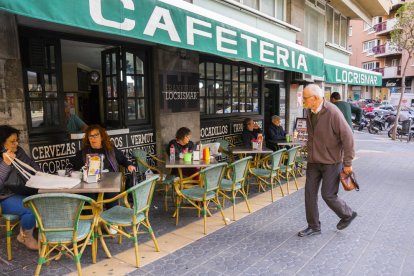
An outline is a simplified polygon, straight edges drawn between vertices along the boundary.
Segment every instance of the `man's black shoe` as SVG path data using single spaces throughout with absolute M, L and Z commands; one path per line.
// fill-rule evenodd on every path
M 347 218 L 345 218 L 341 219 L 337 225 L 337 229 L 340 230 L 342 230 L 349 226 L 352 221 L 357 215 L 357 213 L 356 212 L 352 212 L 352 213 L 351 217 Z
M 317 235 L 321 234 L 321 230 L 319 229 L 320 230 L 313 229 L 309 227 L 305 229 L 299 232 L 298 231 L 298 236 L 301 237 L 309 236 L 313 235 Z

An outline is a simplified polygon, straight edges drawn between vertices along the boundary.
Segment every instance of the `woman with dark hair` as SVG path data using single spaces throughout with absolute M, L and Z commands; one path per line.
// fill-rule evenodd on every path
M 33 236 L 33 230 L 36 224 L 34 216 L 30 209 L 24 207 L 22 201 L 26 196 L 18 194 L 18 191 L 12 192 L 8 187 L 4 185 L 7 182 L 12 170 L 15 170 L 10 159 L 5 155 L 7 155 L 13 160 L 17 158 L 33 167 L 35 169 L 40 171 L 40 167 L 30 158 L 26 154 L 22 148 L 18 146 L 19 136 L 20 131 L 7 125 L 0 125 L 0 143 L 1 147 L 0 164 L 0 205 L 3 213 L 18 215 L 20 220 L 20 232 L 17 238 L 17 240 L 31 250 L 38 250 L 38 244 L 36 240 Z
M 250 118 L 246 118 L 243 122 L 243 130 L 242 135 L 243 145 L 246 147 L 251 147 L 252 145 L 252 140 L 257 139 L 259 133 L 262 133 L 262 131 L 258 124 L 254 122 L 254 120 Z
M 169 156 L 171 146 L 173 146 L 175 150 L 175 156 L 177 160 L 179 157 L 179 153 L 184 153 L 185 151 L 192 152 L 194 149 L 194 143 L 190 140 L 191 136 L 191 132 L 189 128 L 185 127 L 182 127 L 177 130 L 176 134 L 176 138 L 170 141 L 167 147 L 167 153 Z

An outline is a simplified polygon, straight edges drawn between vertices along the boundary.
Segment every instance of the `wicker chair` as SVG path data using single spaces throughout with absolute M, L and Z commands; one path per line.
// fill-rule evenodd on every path
M 134 149 L 132 154 L 136 160 L 137 166 L 137 170 L 138 174 L 143 175 L 149 169 L 156 174 L 160 176 L 156 183 L 156 184 L 161 186 L 164 193 L 164 207 L 167 212 L 168 210 L 168 192 L 171 188 L 172 193 L 171 198 L 172 196 L 172 202 L 174 202 L 174 198 L 173 189 L 172 190 L 174 180 L 177 176 L 170 174 L 170 171 L 166 170 L 163 166 L 166 162 L 153 155 L 148 154 L 145 150 Z M 154 163 L 158 163 L 159 167 L 155 167 L 148 164 L 148 159 L 152 159 Z
M 0 221 L 2 218 L 5 222 L 5 224 L 0 224 L 0 227 L 5 227 L 6 231 L 6 232 L 7 255 L 9 261 L 13 260 L 12 259 L 11 242 L 11 237 L 13 233 L 13 229 L 19 224 L 19 216 L 10 214 L 3 214 L 0 205 Z
M 135 249 L 136 267 L 140 267 L 137 235 L 139 226 L 142 225 L 147 229 L 154 243 L 156 251 L 159 252 L 159 247 L 157 241 L 150 224 L 148 216 L 156 181 L 160 178 L 158 175 L 150 178 L 139 183 L 113 198 L 99 202 L 103 204 L 115 201 L 122 197 L 126 197 L 130 194 L 132 194 L 133 202 L 133 209 L 129 206 L 116 206 L 101 213 L 100 217 L 100 221 L 106 225 L 117 231 L 119 236 L 124 236 L 133 240 Z M 132 227 L 132 234 L 125 231 L 125 227 L 130 226 Z
M 290 176 L 292 176 L 294 180 L 296 188 L 298 191 L 298 187 L 296 177 L 296 167 L 295 160 L 298 150 L 301 147 L 297 146 L 287 150 L 287 158 L 286 165 L 281 165 L 280 172 L 280 176 L 285 179 L 286 179 L 287 183 L 287 194 L 289 194 L 289 182 Z
M 250 168 L 250 172 L 256 179 L 259 186 L 259 190 L 263 189 L 265 192 L 266 186 L 270 186 L 271 192 L 271 198 L 272 202 L 274 201 L 273 188 L 274 190 L 275 180 L 278 184 L 280 189 L 283 197 L 284 194 L 279 176 L 280 176 L 281 164 L 282 156 L 287 149 L 283 148 L 268 155 L 260 160 L 260 164 L 259 168 Z
M 233 220 L 236 220 L 235 215 L 235 203 L 237 194 L 240 193 L 244 199 L 246 203 L 249 213 L 251 212 L 247 197 L 245 190 L 245 183 L 249 166 L 249 162 L 253 157 L 249 156 L 234 162 L 227 166 L 227 178 L 223 178 L 220 184 L 219 192 L 222 196 L 223 206 L 224 209 L 225 199 L 231 200 L 233 209 Z M 231 196 L 227 194 L 227 193 L 231 193 Z
M 96 225 L 100 208 L 95 201 L 88 197 L 74 194 L 54 193 L 48 194 L 40 194 L 27 197 L 23 202 L 26 206 L 30 207 L 34 214 L 39 228 L 39 241 L 41 245 L 39 256 L 38 264 L 36 268 L 35 275 L 39 275 L 42 265 L 52 260 L 59 260 L 64 253 L 75 261 L 77 267 L 78 275 L 82 275 L 80 259 L 90 239 L 92 238 L 93 244 L 93 248 L 96 248 L 96 242 L 93 238 L 95 225 Z M 80 215 L 85 202 L 93 206 L 94 216 L 93 220 L 80 220 Z M 51 256 L 55 251 L 58 251 L 57 255 Z
M 214 202 L 221 213 L 224 223 L 227 225 L 226 219 L 221 206 L 218 196 L 219 188 L 227 163 L 223 162 L 206 168 L 197 173 L 196 173 L 189 177 L 182 180 L 182 182 L 191 181 L 193 182 L 195 177 L 199 177 L 198 181 L 199 185 L 195 187 L 187 188 L 180 190 L 178 181 L 174 183 L 177 195 L 176 223 L 178 226 L 179 216 L 179 209 L 180 211 L 182 201 L 187 201 L 198 210 L 202 212 L 204 220 L 204 234 L 207 234 L 206 223 L 206 219 L 207 213 L 211 216 L 208 206 L 210 202 Z M 200 204 L 204 204 L 201 207 Z

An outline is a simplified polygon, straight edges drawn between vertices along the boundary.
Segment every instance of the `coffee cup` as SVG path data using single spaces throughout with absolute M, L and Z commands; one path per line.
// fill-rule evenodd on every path
M 65 176 L 66 174 L 66 170 L 57 170 L 57 174 L 60 176 Z

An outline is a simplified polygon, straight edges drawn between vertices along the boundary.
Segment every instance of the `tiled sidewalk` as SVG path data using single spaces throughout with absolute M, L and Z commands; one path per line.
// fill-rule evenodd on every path
M 141 265 L 144 266 L 204 237 L 203 230 L 203 222 L 202 218 L 197 218 L 197 214 L 195 210 L 181 210 L 180 215 L 179 226 L 175 226 L 175 219 L 171 217 L 173 210 L 172 205 L 167 213 L 163 208 L 163 199 L 161 194 L 157 194 L 150 211 L 150 220 L 162 252 L 156 252 L 148 234 L 139 236 L 139 247 L 141 259 Z M 129 240 L 124 238 L 121 245 L 118 244 L 116 239 L 108 239 L 106 242 L 113 257 L 111 259 L 107 259 L 99 245 L 98 250 L 98 263 L 92 265 L 91 260 L 90 251 L 87 247 L 81 260 L 84 275 L 122 275 L 136 270 L 133 245 Z M 16 230 L 13 239 L 12 248 L 13 260 L 8 263 L 6 253 L 5 234 L 2 228 L 0 231 L 0 249 L 5 249 L 0 251 L 0 275 L 33 275 L 37 261 L 37 252 L 30 252 L 27 250 L 15 240 Z M 61 260 L 52 262 L 50 266 L 43 265 L 41 275 L 62 275 L 70 273 L 76 275 L 76 265 L 69 259 L 63 256 Z M 251 193 L 249 197 L 249 202 L 252 212 L 259 210 L 271 203 L 270 191 L 257 193 L 257 185 L 253 185 L 251 189 Z M 207 219 L 208 234 L 225 227 L 220 214 L 213 211 L 213 217 Z M 240 219 L 248 215 L 247 209 L 245 203 L 240 198 L 236 208 L 236 218 Z M 226 201 L 225 212 L 229 224 L 235 223 L 229 219 L 232 218 L 232 211 L 230 202 Z M 279 187 L 275 187 L 275 200 L 282 198 Z M 298 179 L 299 188 L 304 186 L 304 177 Z M 290 188 L 291 194 L 297 191 L 292 182 Z M 286 184 L 283 186 L 286 194 Z
M 356 135 L 358 149 L 354 167 L 361 185 L 361 192 L 339 192 L 341 196 L 358 212 L 358 216 L 348 228 L 342 231 L 335 230 L 339 218 L 320 200 L 322 235 L 299 239 L 297 232 L 306 226 L 303 198 L 303 189 L 264 208 L 173 253 L 129 274 L 131 275 L 414 275 L 414 215 L 414 144 L 397 141 L 393 142 L 384 137 L 358 133 Z

